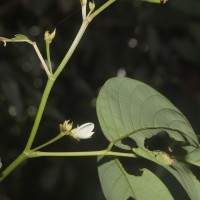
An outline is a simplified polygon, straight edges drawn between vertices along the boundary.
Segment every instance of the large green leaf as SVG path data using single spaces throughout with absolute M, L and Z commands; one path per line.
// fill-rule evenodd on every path
M 103 186 L 104 193 L 107 200 L 125 200 L 133 198 L 139 200 L 151 200 L 149 199 L 156 200 L 172 200 L 173 198 L 164 184 L 160 181 L 158 177 L 153 174 L 152 172 L 147 169 L 142 169 L 142 176 L 135 176 L 127 173 L 120 161 L 116 158 L 110 159 L 104 157 L 99 159 L 99 163 L 100 165 L 98 169 L 100 175 L 100 181 Z
M 198 154 L 199 142 L 196 135 L 187 119 L 185 117 L 171 102 L 158 92 L 149 86 L 141 82 L 127 78 L 112 78 L 105 83 L 100 92 L 97 101 L 97 112 L 101 128 L 104 134 L 108 140 L 121 149 L 131 150 L 135 154 L 139 156 L 152 161 L 157 164 L 162 166 L 170 172 L 180 183 L 186 191 L 192 200 L 200 199 L 200 183 L 190 169 L 188 165 L 176 159 L 176 155 L 171 155 L 170 149 L 167 153 L 161 150 L 149 150 L 147 146 L 145 146 L 145 140 L 161 132 L 165 132 L 171 138 L 181 146 L 185 153 L 182 157 L 183 160 L 187 162 L 199 166 Z M 119 176 L 120 172 L 124 176 L 123 179 L 127 179 L 125 171 L 122 167 L 117 170 L 115 165 L 113 163 L 110 168 L 105 168 L 106 164 L 108 164 L 112 161 L 109 161 L 99 166 L 99 174 L 101 182 L 105 195 L 108 200 L 112 199 L 109 191 L 112 190 L 112 193 L 117 192 L 116 181 L 118 180 L 107 180 L 111 185 L 106 184 L 106 181 L 103 181 L 104 173 L 110 173 L 113 169 L 113 176 Z M 135 184 L 138 181 L 131 175 L 128 180 L 132 183 L 130 187 L 140 193 Z M 162 189 L 162 182 L 158 179 L 152 179 L 151 184 L 159 184 Z M 138 177 L 143 185 L 145 185 L 145 175 Z M 144 187 L 142 193 L 147 192 L 148 194 L 148 187 Z M 132 146 L 130 141 L 134 140 L 137 146 Z M 144 200 L 143 196 L 137 199 Z M 136 194 L 131 194 L 134 199 Z M 125 139 L 129 138 L 129 142 L 125 141 Z M 156 197 L 151 198 L 152 199 L 156 199 Z
M 165 131 L 173 138 L 178 141 L 182 141 L 190 144 L 197 147 L 199 146 L 198 140 L 190 124 L 183 114 L 167 99 L 162 95 L 158 92 L 149 86 L 139 81 L 127 78 L 111 78 L 105 83 L 100 92 L 97 101 L 97 113 L 101 128 L 104 134 L 109 141 L 114 141 L 128 136 L 133 138 L 136 133 L 138 134 L 145 135 L 145 137 L 150 137 L 155 134 L 161 131 Z M 127 149 L 128 147 L 119 141 L 116 145 L 122 148 Z

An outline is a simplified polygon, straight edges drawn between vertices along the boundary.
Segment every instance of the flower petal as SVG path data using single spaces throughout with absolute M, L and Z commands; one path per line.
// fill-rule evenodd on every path
M 79 127 L 73 132 L 74 136 L 80 139 L 86 139 L 90 138 L 94 133 L 93 131 L 94 127 L 94 124 L 92 123 L 86 123 L 84 124 Z
M 89 132 L 93 131 L 94 127 L 94 124 L 92 123 L 86 123 L 77 128 L 77 131 L 81 131 L 83 133 Z

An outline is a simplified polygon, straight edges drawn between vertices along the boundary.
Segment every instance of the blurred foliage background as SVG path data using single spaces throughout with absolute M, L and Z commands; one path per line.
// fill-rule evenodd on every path
M 78 142 L 66 138 L 44 149 L 48 151 L 79 151 L 104 149 L 108 143 L 100 130 L 95 109 L 95 102 L 99 89 L 108 78 L 115 76 L 127 76 L 147 83 L 159 91 L 172 101 L 186 116 L 191 123 L 197 133 L 200 129 L 199 121 L 200 117 L 200 9 L 200 0 L 171 0 L 164 5 L 145 3 L 134 0 L 118 0 L 90 24 L 85 35 L 68 65 L 58 79 L 53 89 L 37 136 L 34 145 L 38 145 L 55 136 L 59 130 L 59 124 L 66 119 L 72 119 L 76 125 L 91 121 L 95 123 L 95 136 L 90 140 Z M 32 47 L 27 44 L 8 44 L 5 48 L 2 43 L 0 48 L 0 154 L 4 169 L 22 151 L 27 141 L 47 78 Z M 99 200 L 104 200 L 99 181 L 96 166 L 96 158 L 54 158 L 39 158 L 29 160 L 15 170 L 0 186 L 0 200 L 7 200 L 65 200 L 88 200 L 92 199 Z M 45 54 L 45 45 L 43 39 L 43 35 L 46 30 L 52 31 L 56 27 L 57 33 L 51 48 L 53 67 L 57 66 L 65 54 L 77 32 L 81 23 L 81 12 L 79 0 L 9 0 L 11 1 L 1 0 L 0 5 L 0 36 L 11 38 L 18 33 L 26 35 L 32 40 L 37 42 L 44 56 Z M 95 0 L 96 6 L 102 4 L 106 0 Z

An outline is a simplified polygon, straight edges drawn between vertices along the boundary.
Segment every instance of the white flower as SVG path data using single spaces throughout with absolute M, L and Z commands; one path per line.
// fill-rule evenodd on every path
M 71 136 L 78 140 L 81 139 L 87 139 L 91 137 L 94 133 L 93 131 L 94 127 L 94 124 L 92 123 L 86 123 L 82 125 L 81 126 L 76 128 L 72 130 L 71 131 Z

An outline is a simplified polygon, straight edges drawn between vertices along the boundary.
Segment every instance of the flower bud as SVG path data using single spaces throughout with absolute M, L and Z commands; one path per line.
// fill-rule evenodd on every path
M 71 125 L 73 124 L 68 122 L 71 120 L 66 120 L 68 121 L 64 120 L 66 121 L 62 124 L 60 124 L 60 132 L 63 133 L 67 134 L 68 133 L 71 131 L 73 125 Z
M 90 11 L 93 11 L 95 8 L 95 3 L 93 2 L 89 2 L 89 7 Z
M 50 44 L 54 38 L 56 33 L 56 29 L 54 29 L 54 30 L 50 35 L 49 31 L 45 31 L 44 38 L 45 41 Z

